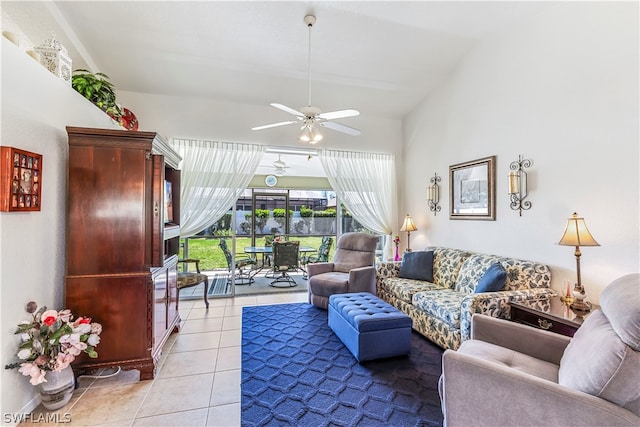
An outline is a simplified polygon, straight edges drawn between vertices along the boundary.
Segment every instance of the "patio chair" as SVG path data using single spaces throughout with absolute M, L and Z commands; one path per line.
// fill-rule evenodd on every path
M 225 256 L 229 272 L 235 269 L 237 272 L 235 278 L 235 285 L 251 285 L 254 281 L 254 280 L 250 273 L 243 270 L 244 267 L 256 265 L 256 259 L 244 256 L 236 257 L 235 260 L 235 265 L 232 264 L 232 254 L 227 245 L 226 239 L 220 239 L 219 246 L 222 250 Z M 227 281 L 230 282 L 231 278 Z
M 185 264 L 185 271 L 179 272 L 177 274 L 177 284 L 176 305 L 176 309 L 178 309 L 180 290 L 191 287 L 196 286 L 200 284 L 204 284 L 204 301 L 207 309 L 209 307 L 209 303 L 207 297 L 209 287 L 208 276 L 201 273 L 199 266 L 200 259 L 182 259 L 177 262 Z M 195 264 L 196 272 L 189 272 L 187 266 L 192 263 Z
M 330 249 L 333 243 L 333 237 L 329 236 L 323 236 L 321 244 L 318 250 L 316 255 L 302 256 L 300 260 L 300 264 L 302 268 L 303 272 L 303 279 L 307 280 L 307 273 L 306 268 L 307 264 L 311 263 L 324 262 L 328 262 Z
M 297 271 L 298 267 L 299 253 L 299 241 L 291 241 L 287 242 L 273 242 L 273 271 L 280 274 L 270 284 L 270 286 L 278 287 L 285 287 L 277 284 L 281 283 L 286 283 L 286 286 L 293 287 L 298 285 L 289 274 L 290 271 Z
M 278 238 L 278 241 L 287 241 L 288 237 L 285 235 L 276 235 L 270 234 L 272 235 L 265 235 L 264 238 L 265 242 L 264 246 L 266 247 L 268 246 L 272 247 L 275 240 Z M 264 253 L 263 256 L 263 265 L 268 265 L 266 266 L 272 267 L 273 259 L 273 253 Z M 265 274 L 265 277 L 273 279 L 278 277 L 278 273 L 271 270 Z

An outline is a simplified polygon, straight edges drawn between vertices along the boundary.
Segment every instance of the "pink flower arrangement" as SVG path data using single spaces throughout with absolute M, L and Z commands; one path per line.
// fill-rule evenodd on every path
M 393 241 L 396 246 L 398 246 L 400 242 L 400 237 L 397 235 L 396 235 Z
M 95 359 L 98 355 L 94 348 L 100 343 L 101 324 L 94 322 L 90 318 L 81 316 L 74 320 L 71 311 L 67 309 L 59 311 L 48 310 L 45 306 L 36 311 L 38 304 L 32 301 L 27 304 L 26 311 L 32 315 L 32 320 L 20 322 L 15 334 L 21 336 L 21 343 L 16 357 L 24 362 L 6 365 L 4 369 L 9 369 L 19 367 L 19 372 L 26 376 L 30 376 L 30 384 L 35 385 L 48 381 L 45 378 L 47 371 L 60 371 L 68 367 L 83 351 L 90 357 Z

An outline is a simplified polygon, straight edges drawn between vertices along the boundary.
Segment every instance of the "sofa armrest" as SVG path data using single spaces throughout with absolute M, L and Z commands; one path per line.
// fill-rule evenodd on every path
M 309 278 L 316 275 L 324 273 L 331 272 L 334 270 L 334 263 L 330 262 L 323 262 L 319 263 L 311 263 L 306 266 L 307 270 L 307 274 Z
M 544 300 L 548 301 L 553 296 L 558 295 L 555 291 L 549 288 L 533 288 L 517 290 L 480 293 L 467 295 L 463 300 L 461 304 L 460 325 L 462 342 L 470 338 L 471 318 L 475 313 L 484 314 L 492 317 L 505 319 L 509 318 L 510 312 L 510 302 L 514 301 L 539 300 Z
M 349 292 L 368 292 L 376 295 L 376 269 L 372 266 L 365 266 L 367 267 L 354 268 L 349 271 L 349 277 L 348 281 L 349 285 Z
M 388 278 L 393 277 L 398 277 L 400 269 L 401 263 L 400 261 L 391 261 L 389 262 L 382 262 L 376 264 L 376 289 L 377 291 L 381 289 L 381 282 Z
M 640 419 L 631 412 L 609 401 L 559 385 L 512 368 L 451 350 L 446 350 L 443 356 L 443 373 L 441 378 L 440 391 L 446 426 L 493 426 L 506 425 L 533 426 L 553 425 L 590 426 L 637 426 Z
M 380 279 L 384 279 L 390 277 L 398 277 L 401 265 L 401 261 L 392 261 L 388 262 L 384 262 L 376 263 L 376 276 Z
M 478 314 L 472 316 L 471 327 L 471 339 L 482 341 L 513 350 L 554 364 L 559 365 L 565 349 L 571 340 L 569 337 L 506 320 Z

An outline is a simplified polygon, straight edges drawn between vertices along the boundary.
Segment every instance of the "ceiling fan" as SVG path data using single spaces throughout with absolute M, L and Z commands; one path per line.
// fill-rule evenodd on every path
M 274 169 L 274 174 L 278 176 L 281 176 L 285 174 L 287 169 L 289 168 L 284 161 L 281 160 L 281 156 L 279 154 L 278 156 L 278 160 L 274 161 L 273 165 Z
M 272 165 L 261 165 L 261 167 L 270 168 L 272 168 L 273 172 L 272 173 L 277 176 L 282 176 L 286 174 L 286 169 L 290 169 L 290 166 L 287 166 L 285 162 L 281 159 L 281 155 L 279 154 L 277 160 L 272 163 Z
M 315 24 L 316 20 L 315 16 L 311 15 L 304 16 L 304 21 L 309 29 L 308 82 L 308 105 L 297 110 L 279 103 L 272 103 L 269 105 L 295 116 L 297 120 L 291 120 L 254 127 L 251 130 L 260 130 L 293 124 L 301 124 L 301 132 L 299 138 L 301 142 L 306 142 L 314 144 L 320 141 L 323 137 L 321 133 L 317 131 L 317 125 L 354 136 L 360 135 L 361 132 L 357 129 L 338 123 L 331 121 L 337 119 L 358 116 L 360 111 L 352 109 L 341 110 L 324 113 L 317 107 L 312 106 L 311 101 L 311 28 Z

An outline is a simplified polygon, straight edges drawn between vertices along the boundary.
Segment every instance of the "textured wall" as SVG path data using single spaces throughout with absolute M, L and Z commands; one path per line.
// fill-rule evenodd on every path
M 419 231 L 412 233 L 412 247 L 417 248 L 433 244 L 540 261 L 551 265 L 554 289 L 563 289 L 565 280 L 576 281 L 574 248 L 557 245 L 569 216 L 575 211 L 585 218 L 588 227 L 601 246 L 582 248 L 582 277 L 589 299 L 597 302 L 601 290 L 617 276 L 639 271 L 639 215 L 638 3 L 608 3 L 574 2 L 558 4 L 506 33 L 485 42 L 468 55 L 448 82 L 411 114 L 404 122 L 405 147 L 404 205 L 413 216 Z M 449 220 L 449 166 L 491 155 L 497 155 L 497 221 L 473 221 Z M 529 199 L 534 206 L 520 216 L 509 208 L 507 180 L 509 165 L 519 154 L 534 161 L 529 173 Z M 425 206 L 425 188 L 434 172 L 442 176 L 442 212 L 434 217 Z
M 23 51 L 2 38 L 2 89 L 1 144 L 43 154 L 41 212 L 0 212 L 0 299 L 1 311 L 0 337 L 2 364 L 14 361 L 18 342 L 13 333 L 18 322 L 28 319 L 23 307 L 30 300 L 61 310 L 64 298 L 66 187 L 68 145 L 65 125 L 118 128 L 109 117 L 66 84 L 32 59 Z M 36 405 L 34 389 L 25 378 L 15 370 L 0 369 L 2 401 L 0 413 L 22 413 L 30 411 Z

